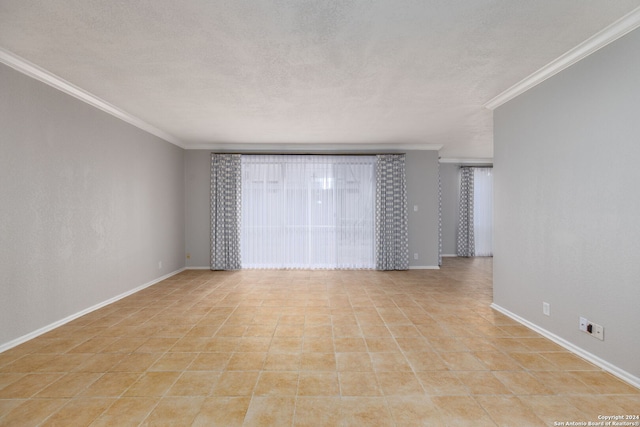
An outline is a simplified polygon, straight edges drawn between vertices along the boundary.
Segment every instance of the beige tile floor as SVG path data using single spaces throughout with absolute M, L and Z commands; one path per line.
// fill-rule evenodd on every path
M 0 426 L 114 426 L 159 425 L 182 426 L 422 426 L 540 426 L 569 421 L 598 421 L 597 415 L 640 413 L 639 391 L 488 307 L 492 300 L 491 259 L 448 259 L 441 270 L 394 272 L 354 271 L 251 271 L 229 272 L 187 271 L 0 354 Z

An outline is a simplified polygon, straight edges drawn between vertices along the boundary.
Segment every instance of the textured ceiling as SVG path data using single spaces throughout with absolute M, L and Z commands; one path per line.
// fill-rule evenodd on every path
M 640 5 L 640 0 L 465 0 L 182 0 L 0 0 L 0 46 L 43 68 L 181 140 L 186 148 L 238 143 L 267 144 L 442 144 L 441 157 L 492 158 L 492 113 L 481 105 Z

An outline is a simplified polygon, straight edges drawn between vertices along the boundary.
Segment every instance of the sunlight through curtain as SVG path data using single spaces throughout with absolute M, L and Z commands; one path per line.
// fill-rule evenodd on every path
M 492 229 L 493 225 L 493 168 L 473 168 L 474 178 L 474 203 L 473 216 L 475 248 L 475 256 L 493 256 L 493 233 Z
M 374 212 L 375 156 L 272 155 L 242 155 L 242 207 L 241 250 L 243 268 L 340 269 L 369 269 L 374 267 Z

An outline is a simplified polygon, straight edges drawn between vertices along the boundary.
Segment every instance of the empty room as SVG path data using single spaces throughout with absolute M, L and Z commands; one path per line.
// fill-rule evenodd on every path
M 208 1 L 0 0 L 0 426 L 499 426 L 640 425 L 640 190 L 640 5 L 637 0 L 496 1 L 370 0 Z

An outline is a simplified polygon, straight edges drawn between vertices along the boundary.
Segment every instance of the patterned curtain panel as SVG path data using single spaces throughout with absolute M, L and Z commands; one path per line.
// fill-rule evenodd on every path
M 471 257 L 475 256 L 474 228 L 474 173 L 473 168 L 467 167 L 462 167 L 460 171 L 461 175 L 460 199 L 459 214 L 457 244 L 457 255 L 463 257 Z
M 240 242 L 241 198 L 242 185 L 241 174 L 241 156 L 237 154 L 218 154 L 212 153 L 211 172 L 211 270 L 235 270 L 241 268 Z
M 405 154 L 402 155 L 377 155 L 376 176 L 375 236 L 376 248 L 376 270 L 405 270 L 409 269 L 407 200 L 405 166 Z

